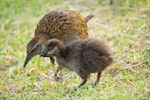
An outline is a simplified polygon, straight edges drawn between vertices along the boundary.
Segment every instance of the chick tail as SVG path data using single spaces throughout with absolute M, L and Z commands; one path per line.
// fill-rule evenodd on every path
M 114 61 L 114 57 L 113 56 L 109 56 L 110 63 L 113 63 Z
M 101 65 L 101 69 L 103 70 L 104 69 L 113 63 L 113 59 L 115 59 L 111 56 L 102 56 L 104 57 L 100 57 L 99 62 L 100 60 L 99 65 Z

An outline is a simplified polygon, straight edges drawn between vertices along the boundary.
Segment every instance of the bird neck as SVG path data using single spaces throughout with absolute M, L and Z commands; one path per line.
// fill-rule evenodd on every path
M 69 55 L 71 50 L 69 49 L 71 49 L 70 46 L 64 45 L 61 49 L 61 51 L 60 56 L 64 58 L 68 56 Z
M 64 57 L 63 58 L 67 56 L 67 51 L 64 45 L 61 45 L 60 48 L 60 55 L 59 53 L 60 57 Z

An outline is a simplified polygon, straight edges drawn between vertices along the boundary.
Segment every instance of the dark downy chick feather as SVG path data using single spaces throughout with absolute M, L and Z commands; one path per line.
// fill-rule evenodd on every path
M 56 78 L 57 76 L 58 70 L 61 68 L 67 68 L 71 69 L 77 73 L 82 79 L 82 81 L 79 85 L 79 87 L 83 85 L 87 80 L 87 77 L 92 73 L 98 73 L 97 79 L 95 83 L 95 85 L 98 84 L 101 73 L 106 67 L 110 65 L 113 61 L 112 55 L 109 48 L 104 42 L 93 39 L 88 39 L 78 40 L 65 45 L 60 41 L 56 39 L 50 39 L 52 40 L 48 40 L 46 46 L 46 52 L 41 54 L 41 56 L 44 56 L 45 54 L 49 54 L 49 56 L 53 56 L 56 57 L 57 61 L 59 65 L 59 67 L 55 74 Z M 57 47 L 57 49 L 49 49 L 50 47 L 55 48 Z M 55 42 L 55 46 L 54 44 Z

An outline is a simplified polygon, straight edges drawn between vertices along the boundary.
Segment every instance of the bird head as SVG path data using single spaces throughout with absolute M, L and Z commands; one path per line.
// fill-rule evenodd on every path
M 60 40 L 56 39 L 51 39 L 47 41 L 45 48 L 43 51 L 44 52 L 41 52 L 40 56 L 59 56 L 64 47 L 64 46 Z
M 24 62 L 24 68 L 32 58 L 33 57 L 41 53 L 44 49 L 45 48 L 45 44 L 43 44 L 47 42 L 45 42 L 46 40 L 45 41 L 41 38 L 37 36 L 36 36 L 28 43 L 27 48 L 27 53 L 26 58 Z

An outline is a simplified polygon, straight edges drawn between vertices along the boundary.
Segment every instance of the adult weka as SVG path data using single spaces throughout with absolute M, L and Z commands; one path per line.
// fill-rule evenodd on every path
M 48 39 L 53 39 L 53 38 L 61 40 L 64 44 L 68 43 L 74 40 L 81 39 L 89 38 L 88 37 L 88 35 L 87 22 L 94 16 L 91 14 L 84 18 L 80 15 L 80 13 L 76 11 L 66 10 L 53 10 L 55 11 L 51 11 L 44 16 L 39 22 L 35 30 L 35 35 L 30 41 L 27 46 L 27 54 L 26 58 L 24 62 L 24 68 L 27 64 L 32 58 L 33 57 L 40 54 L 44 49 L 45 48 L 45 44 Z M 54 65 L 55 60 L 54 59 L 53 57 L 50 57 L 50 60 L 52 64 L 52 67 L 55 68 Z

